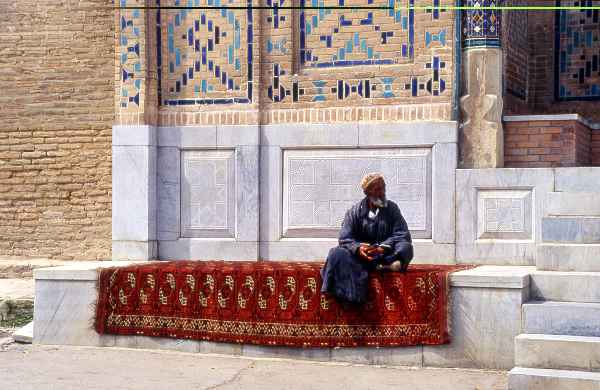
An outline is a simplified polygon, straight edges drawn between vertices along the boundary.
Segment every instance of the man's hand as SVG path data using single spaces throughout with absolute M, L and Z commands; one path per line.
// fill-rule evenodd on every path
M 383 255 L 385 253 L 385 249 L 383 247 L 379 246 L 375 247 L 371 247 L 367 250 L 367 254 L 372 257 L 379 255 Z
M 370 255 L 370 251 L 373 249 L 369 244 L 363 243 L 359 246 L 358 252 L 359 256 L 364 259 L 368 261 L 372 261 L 374 257 Z

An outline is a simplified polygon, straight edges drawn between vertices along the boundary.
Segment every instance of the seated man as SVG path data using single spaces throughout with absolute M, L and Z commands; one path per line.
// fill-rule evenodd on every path
M 369 173 L 362 179 L 361 185 L 366 197 L 347 211 L 342 226 L 339 236 L 339 246 L 330 250 L 325 266 L 321 271 L 322 281 L 322 292 L 331 294 L 343 301 L 350 303 L 364 303 L 367 297 L 368 281 L 368 272 L 374 269 L 405 272 L 413 256 L 413 250 L 410 232 L 397 204 L 386 199 L 384 177 L 378 173 Z

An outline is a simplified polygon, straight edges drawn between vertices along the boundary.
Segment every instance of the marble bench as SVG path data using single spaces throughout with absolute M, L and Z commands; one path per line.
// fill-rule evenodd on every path
M 453 367 L 499 369 L 511 369 L 514 365 L 514 337 L 521 333 L 521 305 L 528 300 L 530 275 L 536 267 L 516 266 L 483 266 L 450 274 L 450 325 L 451 341 L 450 345 L 385 348 L 301 348 L 259 346 L 136 336 L 99 335 L 93 328 L 94 306 L 97 299 L 97 268 L 131 264 L 133 262 L 117 262 L 75 262 L 65 266 L 35 269 L 34 343 L 45 344 L 160 349 L 199 353 L 210 353 L 257 357 L 270 357 L 387 365 Z

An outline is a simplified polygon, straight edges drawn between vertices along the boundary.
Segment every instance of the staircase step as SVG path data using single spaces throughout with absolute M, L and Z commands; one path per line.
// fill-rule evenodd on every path
M 564 272 L 542 271 L 536 271 L 530 275 L 531 298 L 537 300 L 592 303 L 600 303 L 600 272 Z
M 536 261 L 537 270 L 558 271 L 600 272 L 600 245 L 596 244 L 567 244 L 545 243 L 537 246 Z
M 546 204 L 547 206 L 546 213 L 551 216 L 600 216 L 600 202 L 598 201 L 600 193 L 596 192 L 549 192 L 546 196 Z
M 520 334 L 515 339 L 515 365 L 521 367 L 589 371 L 600 372 L 600 337 L 592 337 L 561 335 L 533 334 Z
M 600 192 L 600 167 L 567 167 L 563 168 L 555 168 L 555 191 L 560 192 Z
M 600 389 L 600 373 L 576 371 L 547 369 L 531 368 L 516 367 L 509 371 L 508 382 L 508 390 L 596 390 Z
M 600 243 L 600 217 L 572 216 L 564 217 L 546 217 L 542 218 L 542 240 L 545 244 L 553 242 L 560 243 L 595 244 Z
M 523 332 L 530 334 L 547 334 L 562 335 L 591 336 L 600 337 L 600 303 L 594 303 L 560 302 L 548 301 L 533 301 L 522 305 L 523 321 Z

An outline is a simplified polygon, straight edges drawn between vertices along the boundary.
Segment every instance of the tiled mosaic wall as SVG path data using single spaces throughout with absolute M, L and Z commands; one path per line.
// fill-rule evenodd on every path
M 557 68 L 556 93 L 559 100 L 600 99 L 600 9 L 589 10 L 561 10 L 557 16 L 556 49 L 557 53 L 556 64 Z M 591 5 L 600 6 L 600 1 L 590 0 L 562 0 L 558 3 L 567 6 Z
M 575 10 L 567 12 L 573 26 L 568 31 L 565 23 L 564 35 L 560 33 L 560 27 L 555 12 L 534 10 L 527 13 L 527 66 L 517 65 L 518 75 L 526 75 L 526 103 L 509 93 L 505 101 L 504 114 L 549 114 L 576 113 L 594 122 L 600 121 L 600 111 L 598 107 L 597 97 L 585 97 L 585 89 L 592 91 L 592 80 L 595 76 L 594 84 L 598 85 L 598 71 L 594 72 L 594 55 L 600 56 L 600 22 L 594 23 L 594 10 L 588 18 L 588 13 Z M 569 99 L 559 97 L 560 90 L 559 85 L 561 80 L 565 80 L 569 86 L 573 85 Z M 527 0 L 528 4 L 535 6 L 548 6 L 548 0 Z M 517 38 L 503 37 L 507 59 L 510 55 L 510 41 Z M 506 64 L 507 90 L 511 85 L 510 60 Z M 575 38 L 574 31 L 578 31 L 578 47 L 569 49 L 569 38 L 574 43 Z M 561 46 L 565 52 L 563 56 L 566 71 L 562 73 L 560 68 Z M 588 4 L 581 1 L 562 0 L 563 5 Z M 563 36 L 563 45 L 557 45 L 556 33 Z M 583 84 L 579 84 L 579 69 L 583 70 Z M 505 21 L 504 31 L 511 25 L 511 21 Z M 593 0 L 591 5 L 600 5 L 600 0 Z M 590 77 L 585 76 L 589 62 Z M 591 47 L 586 46 L 591 34 Z M 583 92 L 583 96 L 574 96 L 574 94 Z M 564 88 L 565 94 L 568 88 Z M 584 54 L 585 59 L 581 59 Z
M 157 21 L 157 32 L 147 32 L 154 37 L 147 38 L 149 67 L 147 73 L 152 74 L 151 62 L 156 62 L 156 104 L 159 108 L 158 122 L 166 125 L 204 123 L 253 123 L 375 120 L 450 119 L 452 99 L 454 12 L 443 7 L 454 0 L 267 0 L 253 4 L 270 7 L 266 9 L 250 9 L 253 0 L 154 0 L 147 2 L 170 6 L 201 6 L 222 7 L 215 9 L 162 9 L 158 12 L 146 10 L 149 19 Z M 136 12 L 128 10 L 118 23 L 122 31 L 121 56 L 119 110 L 136 111 L 140 83 L 136 78 L 137 51 L 136 46 Z M 332 6 L 352 7 L 363 6 L 371 9 L 331 9 Z M 432 10 L 408 9 L 415 6 L 434 6 Z M 128 5 L 136 0 L 120 0 Z M 391 9 L 376 9 L 383 6 Z

